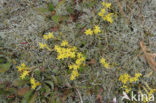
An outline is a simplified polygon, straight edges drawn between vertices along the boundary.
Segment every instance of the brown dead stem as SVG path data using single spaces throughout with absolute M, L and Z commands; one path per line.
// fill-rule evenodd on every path
M 144 57 L 149 65 L 153 70 L 154 71 L 156 71 L 156 60 L 155 62 L 156 53 L 150 53 L 150 50 L 145 46 L 143 41 L 141 41 L 140 44 L 141 50 L 142 50 L 144 54 L 143 53 Z

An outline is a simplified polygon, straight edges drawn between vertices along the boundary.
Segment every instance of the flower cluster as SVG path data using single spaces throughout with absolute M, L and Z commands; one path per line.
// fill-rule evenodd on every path
M 143 75 L 140 73 L 136 73 L 134 77 L 132 77 L 128 74 L 127 73 L 120 75 L 120 76 L 118 80 L 122 82 L 123 84 L 122 88 L 125 89 L 125 90 L 128 94 L 131 90 L 131 88 L 127 85 L 130 83 L 131 83 L 135 82 L 139 80 L 139 76 L 140 77 Z
M 34 89 L 38 86 L 41 85 L 40 82 L 36 82 L 35 78 L 31 77 L 30 82 L 32 86 L 32 89 Z
M 52 32 L 47 33 L 49 34 L 44 34 L 43 37 L 43 39 L 47 40 L 50 39 L 54 39 L 55 38 Z M 52 49 L 48 47 L 46 43 L 43 43 L 39 42 L 40 49 L 44 49 L 45 48 L 50 51 L 52 51 Z
M 44 44 L 40 42 L 39 43 L 40 49 L 44 49 L 45 48 L 50 51 L 52 51 L 52 49 L 47 46 L 48 45 L 44 43 Z
M 61 60 L 60 59 L 64 60 L 63 59 L 71 58 L 74 59 L 76 58 L 75 63 L 70 65 L 69 64 L 69 69 L 73 69 L 72 74 L 71 72 L 70 80 L 74 80 L 75 78 L 79 76 L 78 69 L 79 69 L 81 65 L 85 60 L 84 55 L 83 57 L 82 53 L 78 52 L 76 47 L 74 46 L 70 46 L 66 40 L 62 41 L 62 42 L 60 46 L 59 45 L 55 45 L 54 50 L 58 53 L 57 58 L 57 59 Z
M 54 36 L 52 32 L 49 32 L 47 36 L 46 33 L 44 36 L 43 34 L 43 39 L 47 40 L 50 39 L 54 39 Z
M 102 57 L 100 60 L 100 62 L 106 69 L 110 68 L 110 64 L 106 62 L 105 58 Z
M 124 84 L 128 83 L 126 82 L 132 83 L 138 81 L 139 77 L 143 75 L 140 73 L 136 73 L 134 77 L 132 77 L 128 74 L 126 73 L 121 75 L 120 74 L 119 81 L 120 81 Z
M 77 49 L 75 46 L 69 46 L 68 42 L 66 40 L 62 42 L 60 46 L 59 45 L 55 45 L 54 50 L 58 53 L 57 58 L 58 59 L 62 59 L 62 60 L 66 58 L 75 58 Z
M 16 67 L 21 74 L 20 77 L 21 79 L 25 79 L 25 77 L 31 75 L 29 74 L 31 69 L 27 67 L 26 66 L 23 62 L 21 65 L 22 66 L 18 66 Z M 30 82 L 32 85 L 32 89 L 34 89 L 38 86 L 41 84 L 39 82 L 35 82 L 35 79 L 32 77 L 31 76 Z
M 27 66 L 23 63 L 22 62 L 21 66 L 17 66 L 16 68 L 17 68 L 21 75 L 20 76 L 21 79 L 23 79 L 27 76 L 28 76 L 30 72 L 30 68 L 26 67 Z
M 97 25 L 95 25 L 93 29 L 94 30 L 90 29 L 85 30 L 85 34 L 88 35 L 93 35 L 93 33 L 96 34 L 100 33 L 101 31 L 99 26 Z
M 107 3 L 103 1 L 102 3 L 103 7 L 98 14 L 98 15 L 102 17 L 104 21 L 108 21 L 108 22 L 112 23 L 113 21 L 112 17 L 113 13 L 106 13 L 106 9 L 110 9 L 111 3 Z
M 57 58 L 58 60 L 62 60 L 70 58 L 75 60 L 75 63 L 70 65 L 69 64 L 69 69 L 73 69 L 72 74 L 71 72 L 70 80 L 74 80 L 75 78 L 79 76 L 78 69 L 78 67 L 79 69 L 81 65 L 85 60 L 85 59 L 82 54 L 83 53 L 81 53 L 77 51 L 77 47 L 69 45 L 70 44 L 66 41 L 68 40 L 64 40 L 60 45 L 56 45 L 55 44 L 54 49 L 49 48 L 47 45 L 48 44 L 44 44 L 39 42 L 39 45 L 41 49 L 44 49 L 45 48 L 49 50 L 50 51 L 54 50 L 55 51 L 57 52 Z M 43 38 L 46 40 L 53 38 L 55 38 L 52 33 L 47 34 L 49 35 L 43 35 Z M 96 34 L 100 32 L 100 27 L 96 26 L 94 28 L 94 33 Z
M 74 69 L 71 74 L 70 79 L 71 80 L 75 80 L 77 76 L 78 78 L 79 75 L 78 70 L 76 69 Z
M 76 58 L 75 62 L 76 63 L 69 65 L 69 69 L 73 69 L 72 73 L 70 77 L 70 80 L 74 80 L 75 78 L 79 76 L 78 70 L 76 69 L 79 69 L 81 65 L 82 65 L 85 60 L 85 57 L 81 54 L 83 53 L 78 52 Z
M 129 81 L 131 83 L 138 81 L 138 78 L 142 76 L 142 74 L 140 73 L 136 73 L 135 76 L 130 78 Z

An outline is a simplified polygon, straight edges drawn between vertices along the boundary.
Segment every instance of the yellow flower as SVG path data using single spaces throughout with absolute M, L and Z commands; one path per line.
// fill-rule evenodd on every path
M 82 58 L 78 58 L 75 62 L 76 64 L 80 66 L 85 60 L 85 57 L 80 57 Z
M 81 57 L 81 59 L 80 57 L 81 61 L 85 61 L 85 57 Z
M 47 48 L 46 49 L 50 51 L 51 51 L 53 50 L 46 45 L 48 44 L 44 44 L 39 42 L 39 45 L 41 49 Z
M 30 82 L 31 84 L 35 84 L 35 79 L 32 77 L 31 76 Z
M 131 77 L 129 80 L 130 83 L 135 82 L 139 79 L 135 77 Z
M 69 67 L 68 65 L 69 69 L 73 69 L 73 65 L 69 65 Z
M 103 64 L 107 61 L 103 58 L 101 58 L 100 61 L 101 64 Z
M 24 68 L 23 68 L 20 66 L 15 67 L 17 68 L 20 73 Z
M 31 76 L 30 82 L 32 86 L 32 89 L 34 89 L 38 86 L 41 84 L 39 82 L 35 82 L 37 81 L 32 77 Z
M 17 68 L 19 72 L 23 72 L 22 71 L 30 69 L 31 68 L 25 67 L 27 66 L 23 63 L 22 62 L 21 66 L 17 66 L 16 68 Z
M 91 29 L 87 29 L 85 32 L 86 35 L 92 35 L 93 33 L 93 31 Z
M 76 54 L 75 56 L 75 52 L 70 52 L 69 56 L 72 58 L 75 58 Z
M 81 65 L 81 59 L 77 59 L 75 63 L 78 65 Z
M 130 77 L 129 81 L 130 83 L 138 81 L 139 77 L 143 75 L 141 73 L 137 73 L 136 72 L 135 77 Z
M 97 25 L 95 25 L 94 30 L 94 34 L 97 34 L 101 32 L 100 27 Z
M 102 2 L 102 5 L 107 8 L 110 8 L 111 4 L 111 3 Z
M 68 43 L 66 40 L 62 42 L 61 45 L 61 46 L 55 45 L 54 50 L 58 53 L 57 58 L 58 59 L 72 58 L 75 58 L 76 56 L 76 52 L 77 48 L 74 46 L 69 47 L 69 44 Z M 60 47 L 62 46 L 68 46 L 68 47 Z
M 126 73 L 121 75 L 120 74 L 119 81 L 120 81 L 124 84 L 126 84 L 129 80 L 130 76 Z
M 128 83 L 126 82 L 132 83 L 138 81 L 140 76 L 143 74 L 139 73 L 136 73 L 134 77 L 132 77 L 126 73 L 121 75 L 120 76 L 119 81 L 120 81 L 124 84 Z
M 76 45 L 75 47 L 74 45 L 71 49 L 71 51 L 76 51 L 77 49 Z
M 105 68 L 109 68 L 109 64 L 107 63 L 105 63 L 104 66 Z
M 113 22 L 113 20 L 111 16 L 113 15 L 113 13 L 109 13 L 105 16 L 103 16 L 103 20 L 105 20 L 111 23 Z
M 99 16 L 103 16 L 103 15 L 100 11 L 98 14 Z
M 49 39 L 53 39 L 54 37 L 53 33 L 51 32 L 49 32 L 47 36 L 46 33 L 44 36 L 43 34 L 43 39 L 48 40 Z
M 61 50 L 61 48 L 57 45 L 55 45 L 54 50 L 57 50 L 55 51 L 60 52 Z
M 29 72 L 30 68 L 26 67 L 27 66 L 23 63 L 22 62 L 21 66 L 17 66 L 16 68 L 17 68 L 21 75 L 20 76 L 21 79 L 24 79 L 25 77 L 25 76 L 29 75 L 30 70 Z
M 102 17 L 102 15 L 103 17 L 106 12 L 104 8 L 103 9 L 102 8 L 98 14 L 98 15 Z
M 139 78 L 138 77 L 142 76 L 142 74 L 141 73 L 137 73 L 136 72 L 135 77 Z
M 127 85 L 122 85 L 124 86 L 120 87 L 124 89 L 126 93 L 129 93 L 131 91 L 131 87 L 130 89 Z
M 23 63 L 22 62 L 21 67 L 25 68 L 23 67 L 25 67 L 27 66 Z
M 106 12 L 106 11 L 103 7 L 103 10 L 102 8 L 100 12 L 103 14 L 107 13 Z
M 104 58 L 102 58 L 101 57 L 100 62 L 104 67 L 108 69 L 109 68 L 110 68 L 109 62 L 108 64 Z
M 30 71 L 23 71 L 23 72 L 20 77 L 22 78 L 20 79 L 23 79 L 28 75 Z
M 78 69 L 80 67 L 78 65 L 74 64 L 68 66 L 70 70 L 71 69 Z
M 48 38 L 51 39 L 55 38 L 54 37 L 53 33 L 51 32 L 48 33 Z
M 69 46 L 67 41 L 65 39 L 61 44 L 61 46 Z
M 39 45 L 42 50 L 45 46 L 45 44 L 39 42 Z
M 83 56 L 81 52 L 78 52 L 77 54 L 77 58 L 81 58 Z
M 75 80 L 76 78 L 77 76 L 78 78 L 79 74 L 77 70 L 75 69 L 74 69 L 71 74 L 70 79 L 71 80 Z
M 65 40 L 60 44 L 60 47 L 59 45 L 55 45 L 54 49 L 57 53 L 57 59 L 61 60 L 59 59 L 72 58 L 76 58 L 76 59 L 75 63 L 68 66 L 70 68 L 68 69 L 73 69 L 72 74 L 71 72 L 70 80 L 73 80 L 79 75 L 77 69 L 79 69 L 81 64 L 85 61 L 85 59 L 82 54 L 83 53 L 77 52 L 77 47 L 73 46 L 69 46 L 68 42 Z
M 59 59 L 64 59 L 64 55 L 62 53 L 61 55 L 59 54 L 56 59 L 61 60 Z
M 102 17 L 104 21 L 109 21 L 107 22 L 113 23 L 113 21 L 112 17 L 111 17 L 113 13 L 109 13 L 106 15 L 105 16 L 106 10 L 106 8 L 110 8 L 111 4 L 111 3 L 102 2 L 102 6 L 103 4 L 104 8 L 102 8 L 98 14 L 98 15 Z
M 43 39 L 48 40 L 48 35 L 43 35 Z

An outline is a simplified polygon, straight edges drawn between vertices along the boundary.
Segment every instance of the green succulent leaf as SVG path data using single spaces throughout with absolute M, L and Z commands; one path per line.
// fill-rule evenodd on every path
M 54 83 L 51 81 L 45 81 L 46 84 L 50 86 L 53 91 L 54 88 Z
M 50 11 L 53 11 L 54 10 L 54 6 L 52 2 L 51 3 L 50 2 L 48 7 Z
M 31 99 L 33 94 L 33 90 L 29 90 L 25 95 L 22 101 L 22 103 L 31 103 L 29 102 Z
M 0 73 L 6 72 L 8 69 L 9 71 L 9 69 L 11 65 L 11 60 L 6 58 L 7 57 L 0 57 Z

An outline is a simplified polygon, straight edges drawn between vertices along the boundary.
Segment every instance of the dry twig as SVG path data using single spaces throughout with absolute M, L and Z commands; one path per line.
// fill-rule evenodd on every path
M 141 41 L 140 44 L 141 50 L 142 50 L 144 54 L 144 58 L 145 58 L 147 62 L 154 71 L 156 71 L 156 63 L 155 59 L 156 55 L 155 53 L 150 53 L 150 50 L 145 46 L 143 41 Z

